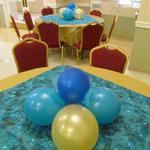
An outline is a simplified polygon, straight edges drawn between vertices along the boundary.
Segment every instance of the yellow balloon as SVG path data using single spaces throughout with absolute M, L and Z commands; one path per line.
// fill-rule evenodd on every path
M 78 8 L 76 8 L 75 11 L 75 18 L 78 19 L 82 19 L 84 16 L 84 11 L 82 9 Z
M 63 13 L 65 8 L 60 8 L 58 14 L 59 12 L 59 16 L 63 18 Z
M 54 142 L 56 146 L 59 150 L 91 150 L 95 145 L 97 141 L 99 134 L 99 128 L 96 120 L 93 114 L 87 109 L 79 105 L 72 104 L 74 105 L 69 105 L 60 110 L 57 114 L 52 124 L 52 137 Z

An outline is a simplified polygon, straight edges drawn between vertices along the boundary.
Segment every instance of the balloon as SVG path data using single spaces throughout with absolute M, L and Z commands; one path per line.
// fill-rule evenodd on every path
M 78 8 L 76 8 L 74 14 L 75 18 L 78 19 L 83 19 L 85 14 L 84 15 L 84 11 L 82 9 Z
M 84 100 L 81 103 L 88 108 L 93 112 L 98 122 L 98 123 L 103 124 L 108 124 L 113 122 L 118 116 L 120 112 L 121 106 L 121 105 L 117 97 L 113 92 L 108 89 L 104 88 L 90 88 Z
M 70 2 L 67 7 L 73 11 L 74 10 L 76 6 L 74 2 Z
M 42 87 L 34 90 L 26 96 L 25 102 L 24 105 L 24 111 L 27 118 L 34 124 L 40 126 L 46 126 L 51 124 L 54 118 L 56 113 L 65 105 L 65 103 L 59 96 L 55 91 L 54 89 L 46 87 Z
M 57 114 L 52 124 L 52 137 L 54 142 L 56 146 L 59 150 L 90 150 L 93 148 L 97 141 L 99 134 L 99 128 L 96 120 L 93 114 L 87 109 L 79 105 L 74 105 L 76 104 L 72 105 L 69 105 L 60 110 Z
M 62 99 L 69 103 L 76 103 L 82 101 L 84 97 L 89 88 L 89 79 L 87 74 L 81 70 L 76 68 L 69 68 L 71 69 L 67 69 L 59 75 L 57 86 L 58 87 L 58 91 Z
M 63 13 L 65 8 L 60 8 L 59 11 L 59 16 L 63 18 Z
M 68 20 L 66 21 L 72 20 L 74 16 L 72 10 L 68 9 L 70 8 L 65 8 L 63 12 L 63 16 L 64 20 Z

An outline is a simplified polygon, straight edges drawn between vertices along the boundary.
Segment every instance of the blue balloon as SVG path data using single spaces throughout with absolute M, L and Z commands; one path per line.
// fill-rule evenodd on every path
M 63 16 L 64 20 L 68 20 L 66 21 L 72 20 L 74 16 L 73 11 L 68 8 L 65 8 L 63 12 Z
M 58 91 L 62 99 L 69 103 L 77 103 L 84 99 L 84 97 L 89 88 L 90 84 L 89 83 L 89 78 L 87 74 L 81 70 L 76 68 L 71 68 L 67 69 L 59 75 L 57 86 L 58 87 Z
M 24 107 L 25 116 L 34 124 L 38 126 L 44 126 L 51 125 L 52 122 L 54 118 L 56 113 L 65 105 L 65 103 L 59 96 L 54 89 L 47 87 L 42 87 L 34 90 L 26 96 L 25 100 Z
M 93 112 L 99 124 L 107 124 L 111 123 L 117 118 L 119 114 L 121 109 L 121 105 L 117 97 L 111 90 L 104 88 L 90 88 L 87 94 L 84 99 L 81 103 L 88 108 Z
M 77 5 L 73 2 L 70 2 L 67 7 L 73 11 L 74 11 L 74 10 L 76 6 Z

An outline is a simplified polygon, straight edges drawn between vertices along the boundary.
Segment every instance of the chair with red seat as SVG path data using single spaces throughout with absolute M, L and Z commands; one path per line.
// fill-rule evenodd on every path
M 46 42 L 49 48 L 60 48 L 61 50 L 61 60 L 63 64 L 63 55 L 64 51 L 63 53 L 64 42 L 61 42 L 60 39 L 60 29 L 58 25 L 56 23 L 52 22 L 41 22 L 43 23 L 39 24 L 37 28 L 40 36 L 41 41 L 42 41 Z
M 91 12 L 89 14 L 94 16 L 103 17 L 103 12 L 101 10 L 97 9 L 93 9 L 89 11 Z
M 90 65 L 96 67 L 102 68 L 114 71 L 122 73 L 124 73 L 127 66 L 128 58 L 127 54 L 115 46 L 106 44 L 107 45 L 99 46 L 98 46 L 92 49 L 90 53 Z
M 41 14 L 42 12 L 42 16 L 53 14 L 54 12 L 52 8 L 48 6 L 47 6 L 43 8 L 42 7 Z
M 32 38 L 38 39 L 39 38 L 37 34 L 33 33 L 25 34 L 22 36 L 21 35 L 18 28 L 16 23 L 12 15 L 10 15 L 10 16 L 12 23 L 13 26 L 17 35 L 19 41 L 23 39 Z
M 112 32 L 116 24 L 118 17 L 119 16 L 114 16 L 112 23 L 112 24 L 108 33 L 108 36 L 105 32 L 102 36 L 102 40 L 101 38 L 102 43 L 103 43 L 107 44 L 110 40 Z
M 90 50 L 95 47 L 99 45 L 100 45 L 101 38 L 103 31 L 103 25 L 96 23 L 91 23 L 87 25 L 81 29 L 81 41 L 78 43 L 74 44 L 74 47 L 72 47 L 76 50 L 77 54 L 77 64 L 79 64 L 80 56 L 82 56 L 84 51 L 86 50 Z
M 23 13 L 24 20 L 26 24 L 27 28 L 29 32 L 29 33 L 33 30 L 34 26 L 31 15 L 29 11 L 25 9 Z
M 48 66 L 48 47 L 46 43 L 38 40 L 36 39 L 32 39 L 26 39 L 22 41 L 21 41 L 14 46 L 12 51 L 13 53 L 13 54 L 17 68 L 18 72 L 21 72 L 33 69 L 35 68 L 46 67 Z

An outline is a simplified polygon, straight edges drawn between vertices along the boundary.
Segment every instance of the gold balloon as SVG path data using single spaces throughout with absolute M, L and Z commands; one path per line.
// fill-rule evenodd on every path
M 82 9 L 78 8 L 76 8 L 75 11 L 75 18 L 78 19 L 82 19 L 84 16 L 84 11 Z
M 93 114 L 87 109 L 79 105 L 72 104 L 74 105 L 69 105 L 60 110 L 57 114 L 52 124 L 52 137 L 54 142 L 56 146 L 59 150 L 91 150 L 95 145 L 97 141 L 99 134 L 99 128 L 96 120 Z
M 65 8 L 60 8 L 58 14 L 59 12 L 59 16 L 63 18 L 63 13 Z

